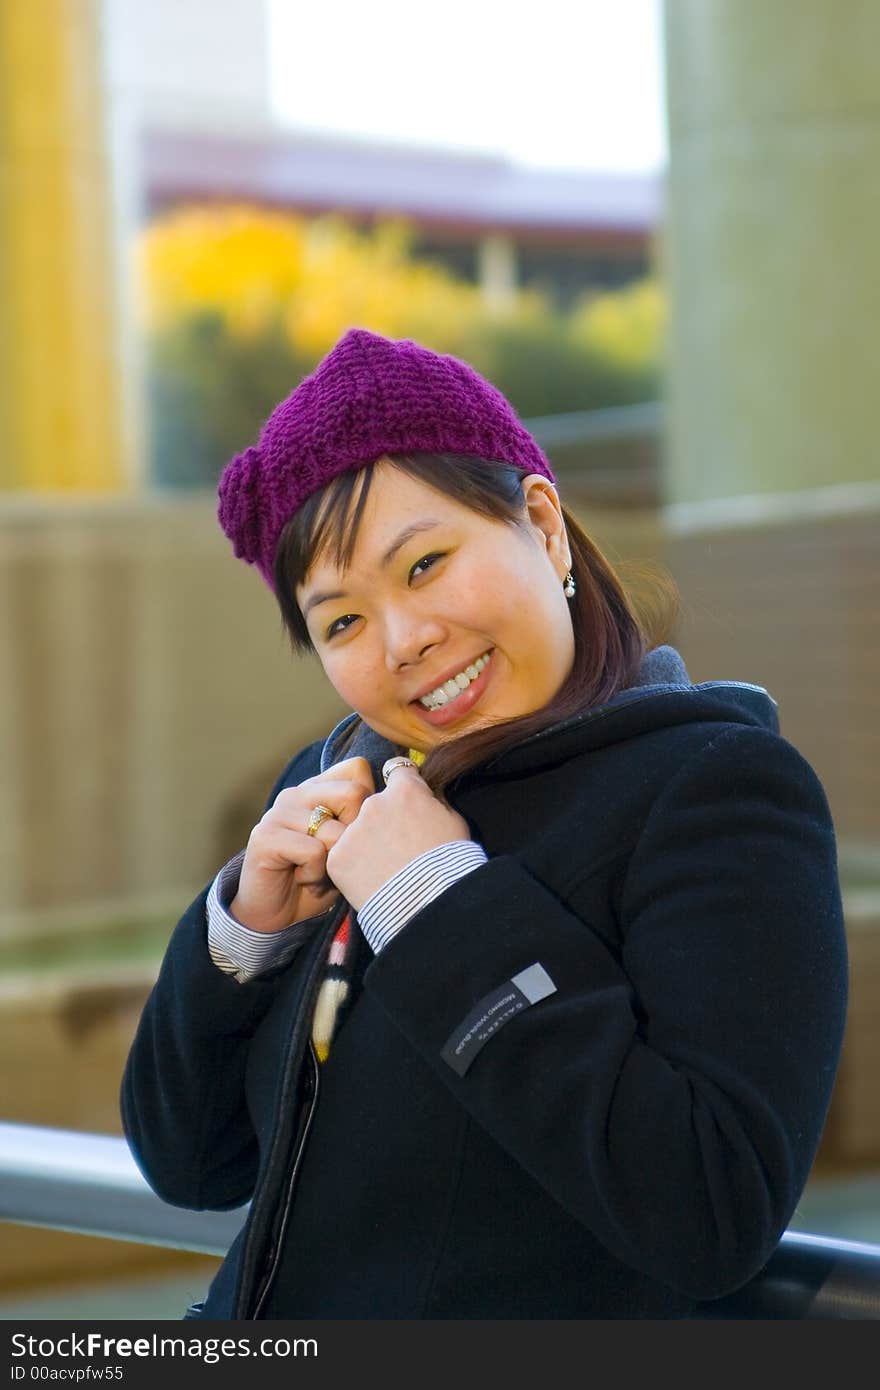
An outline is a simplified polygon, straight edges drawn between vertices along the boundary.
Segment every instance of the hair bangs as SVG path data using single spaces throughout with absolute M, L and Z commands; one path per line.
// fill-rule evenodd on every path
M 310 520 L 303 556 L 303 578 L 319 556 L 325 553 L 331 554 L 336 567 L 344 571 L 350 566 L 357 542 L 364 512 L 374 473 L 374 464 L 370 463 L 359 471 L 348 471 L 338 476 L 319 495 L 313 516 Z

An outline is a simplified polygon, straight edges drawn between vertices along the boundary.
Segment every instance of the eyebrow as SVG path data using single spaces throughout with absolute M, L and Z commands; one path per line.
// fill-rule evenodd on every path
M 422 532 L 433 529 L 442 524 L 439 520 L 428 518 L 409 524 L 400 532 L 382 556 L 380 562 L 380 569 L 386 569 L 398 552 L 412 537 Z M 315 592 L 308 600 L 303 611 L 305 618 L 315 606 L 329 601 L 347 597 L 347 591 L 336 590 Z

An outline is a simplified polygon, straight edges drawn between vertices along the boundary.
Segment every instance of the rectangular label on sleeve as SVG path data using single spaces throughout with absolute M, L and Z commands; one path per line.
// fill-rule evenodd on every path
M 483 997 L 450 1036 L 441 1051 L 441 1056 L 459 1076 L 463 1076 L 485 1044 L 499 1029 L 518 1013 L 556 991 L 556 986 L 542 964 L 535 962 Z

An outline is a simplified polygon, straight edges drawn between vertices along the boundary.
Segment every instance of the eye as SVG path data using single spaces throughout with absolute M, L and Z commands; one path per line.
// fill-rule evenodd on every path
M 349 620 L 354 621 L 358 615 L 348 614 L 341 617 L 333 622 L 328 628 L 325 635 L 328 640 L 333 638 L 337 633 L 346 630 L 339 625 L 344 623 L 347 628 Z
M 413 577 L 422 566 L 428 567 L 436 560 L 443 557 L 443 553 L 437 552 L 432 552 L 422 558 L 412 566 L 409 577 Z

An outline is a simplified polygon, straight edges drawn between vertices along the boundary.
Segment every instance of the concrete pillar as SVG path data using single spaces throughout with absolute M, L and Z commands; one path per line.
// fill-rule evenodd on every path
M 0 0 L 0 301 L 3 321 L 0 336 L 0 487 L 38 491 L 101 491 L 119 488 L 126 473 L 122 444 L 108 146 L 104 125 L 100 0 Z
M 505 308 L 516 295 L 518 280 L 517 248 L 514 240 L 510 235 L 498 233 L 483 236 L 478 243 L 478 277 L 485 301 L 491 308 Z
M 671 296 L 668 387 L 669 421 L 664 493 L 671 504 L 868 482 L 880 478 L 877 438 L 877 347 L 880 318 L 880 103 L 880 3 L 870 0 L 665 0 L 665 40 L 669 159 L 663 259 Z

